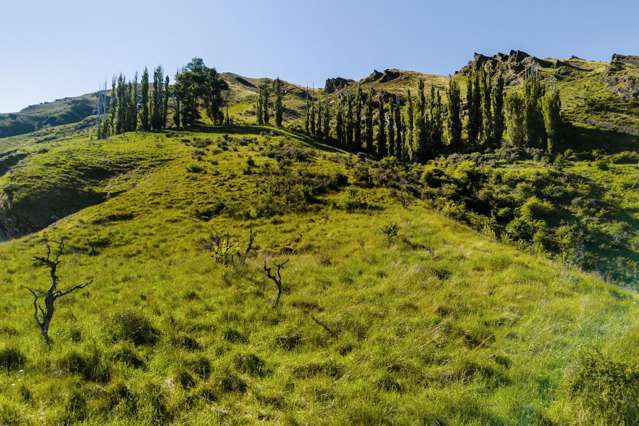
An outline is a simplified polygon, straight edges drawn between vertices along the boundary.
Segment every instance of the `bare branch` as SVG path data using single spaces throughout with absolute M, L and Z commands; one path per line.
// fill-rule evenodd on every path
M 275 263 L 276 272 L 274 274 L 272 267 L 267 266 L 266 259 L 264 262 L 264 270 L 268 278 L 272 280 L 276 285 L 278 293 L 276 299 L 273 304 L 273 308 L 277 307 L 280 301 L 281 295 L 283 291 L 283 286 L 281 273 L 281 269 L 286 266 L 289 260 L 287 260 L 281 263 Z
M 92 284 L 93 280 L 91 279 L 84 283 L 78 284 L 64 291 L 61 291 L 57 292 L 55 297 L 56 299 L 60 297 L 62 297 L 74 292 L 75 291 L 85 288 Z

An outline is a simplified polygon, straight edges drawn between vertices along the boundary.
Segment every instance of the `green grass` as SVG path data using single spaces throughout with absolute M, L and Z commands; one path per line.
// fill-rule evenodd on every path
M 403 208 L 387 189 L 354 187 L 354 156 L 284 133 L 266 137 L 259 127 L 128 135 L 99 142 L 80 137 L 46 146 L 46 152 L 31 144 L 22 148 L 31 154 L 1 180 L 26 196 L 83 187 L 95 193 L 111 194 L 35 233 L 0 245 L 2 297 L 0 312 L 0 424 L 58 424 L 71 421 L 89 424 L 136 424 L 163 421 L 181 424 L 431 424 L 438 420 L 450 424 L 540 424 L 545 421 L 570 422 L 581 411 L 564 388 L 581 352 L 596 346 L 612 357 L 630 362 L 638 356 L 637 296 L 562 264 L 495 241 L 432 211 L 420 201 Z M 93 277 L 91 287 L 60 300 L 52 328 L 53 347 L 49 349 L 41 342 L 32 317 L 31 297 L 21 286 L 46 287 L 47 271 L 34 265 L 31 256 L 44 254 L 44 239 L 66 239 L 67 248 L 60 271 L 63 287 Z M 217 264 L 203 244 L 215 233 L 230 232 L 242 249 L 250 228 L 256 232 L 255 249 L 245 266 L 234 268 Z M 276 288 L 261 271 L 265 261 L 287 260 L 281 306 L 272 309 Z M 158 336 L 138 345 L 128 341 L 122 313 L 133 313 L 149 320 L 138 322 L 138 332 Z M 60 209 L 55 198 L 41 209 Z M 574 164 L 575 171 L 590 172 L 586 164 Z M 97 178 L 86 170 L 110 170 Z M 397 235 L 382 230 L 396 224 Z M 22 357 L 4 349 L 17 348 Z

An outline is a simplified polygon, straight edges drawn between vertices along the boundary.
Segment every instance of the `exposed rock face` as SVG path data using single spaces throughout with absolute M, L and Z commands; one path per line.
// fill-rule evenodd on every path
M 378 81 L 381 83 L 386 83 L 394 80 L 398 78 L 402 75 L 400 70 L 392 68 L 393 69 L 385 69 L 383 73 L 375 69 L 368 77 L 360 81 L 363 83 L 368 83 Z
M 354 80 L 342 78 L 343 77 L 337 77 L 335 78 L 327 79 L 325 85 L 325 93 L 332 93 L 336 91 L 340 90 L 349 85 L 355 82 Z
M 604 83 L 612 90 L 624 99 L 630 100 L 635 99 L 639 100 L 639 56 L 634 56 L 614 54 L 608 69 L 604 77 Z
M 363 83 L 367 83 L 376 81 L 382 78 L 384 74 L 377 70 L 374 70 L 370 75 L 362 80 L 360 81 Z
M 499 69 L 503 71 L 505 80 L 507 84 L 512 84 L 519 80 L 526 70 L 534 67 L 551 68 L 555 68 L 560 66 L 571 67 L 570 64 L 559 61 L 550 61 L 538 58 L 520 50 L 511 50 L 508 54 L 502 53 L 498 53 L 493 56 L 487 56 L 477 53 L 474 54 L 474 58 L 464 67 L 457 73 L 464 75 L 469 75 L 472 71 L 476 71 L 484 67 L 490 67 L 494 69 Z

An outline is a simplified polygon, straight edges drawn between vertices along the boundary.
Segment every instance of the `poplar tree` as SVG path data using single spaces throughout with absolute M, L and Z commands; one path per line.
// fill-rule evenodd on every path
M 355 100 L 355 107 L 354 130 L 354 147 L 356 152 L 361 150 L 362 146 L 361 124 L 362 116 L 362 96 L 361 87 L 359 83 L 357 86 Z
M 480 74 L 476 69 L 473 73 L 473 82 L 472 86 L 473 90 L 472 97 L 472 108 L 469 112 L 469 142 L 472 144 L 479 144 L 482 131 L 482 104 L 481 89 Z
M 432 148 L 431 150 L 433 154 L 441 150 L 443 143 L 443 131 L 444 127 L 442 105 L 440 92 L 433 87 L 431 87 L 429 107 L 429 113 L 430 117 L 429 124 L 429 137 Z
M 310 99 L 309 95 L 308 86 L 305 93 L 306 97 L 305 112 L 305 133 L 309 134 L 310 132 Z M 261 108 L 261 103 L 260 105 L 260 110 Z
M 278 76 L 273 84 L 273 88 L 275 97 L 274 107 L 275 113 L 275 125 L 281 128 L 283 123 L 283 100 L 282 85 L 281 81 Z
M 165 76 L 163 95 L 163 104 L 162 111 L 163 115 L 162 120 L 162 127 L 167 129 L 168 119 L 168 105 L 170 94 L 170 88 L 169 90 L 170 83 L 170 79 L 168 75 Z
M 344 121 L 343 102 L 343 98 L 341 94 L 337 100 L 336 115 L 335 131 L 337 142 L 339 146 L 344 146 Z
M 496 83 L 493 92 L 493 139 L 495 146 L 499 146 L 502 140 L 505 127 L 504 104 L 504 88 L 505 84 L 503 76 L 501 72 L 499 72 L 496 79 Z
M 270 100 L 270 91 L 267 85 L 265 83 L 262 87 L 263 89 L 262 102 L 263 100 L 262 110 L 263 118 L 263 122 L 265 125 L 269 125 L 270 121 L 270 114 L 269 110 Z
M 485 148 L 491 146 L 494 138 L 493 132 L 494 128 L 492 113 L 492 80 L 490 75 L 485 68 L 482 68 L 481 73 L 481 77 L 482 83 L 481 87 L 482 95 L 482 127 L 483 131 L 482 136 L 482 142 Z
M 396 134 L 395 137 L 395 152 L 398 159 L 403 160 L 403 142 L 402 133 L 403 125 L 402 121 L 401 108 L 400 104 L 396 104 L 394 110 L 394 121 Z
M 136 71 L 133 82 L 131 84 L 130 110 L 130 119 L 129 130 L 133 131 L 137 130 L 138 126 L 138 98 L 139 94 L 138 81 L 138 74 Z
M 466 104 L 468 107 L 468 123 L 467 127 L 468 133 L 468 143 L 472 145 L 472 144 L 477 143 L 477 137 L 479 133 L 479 124 L 477 121 L 477 115 L 475 109 L 475 92 L 478 88 L 473 86 L 474 82 L 474 73 L 468 75 L 466 82 Z
M 404 149 L 406 158 L 410 159 L 412 157 L 414 150 L 413 140 L 414 116 L 414 107 L 413 98 L 409 88 L 407 91 L 407 109 L 406 113 L 407 117 L 407 124 L 405 133 L 404 142 L 405 147 Z
M 324 97 L 320 96 L 317 103 L 317 109 L 316 114 L 317 112 L 316 124 L 317 136 L 322 139 L 323 137 L 323 129 L 324 131 L 323 122 L 323 98 Z
M 395 106 L 393 98 L 391 98 L 389 102 L 388 111 L 388 151 L 389 155 L 397 156 L 396 148 L 395 143 L 395 124 L 394 122 L 395 118 L 395 114 L 394 110 Z
M 311 106 L 310 115 L 310 125 L 311 135 L 314 136 L 316 135 L 316 122 L 315 111 L 316 109 L 315 102 L 312 102 Z
M 448 142 L 451 147 L 458 148 L 461 144 L 462 131 L 461 112 L 461 96 L 459 88 L 455 79 L 450 76 L 447 94 L 448 98 L 447 131 L 448 131 Z
M 258 87 L 258 91 L 255 109 L 256 111 L 256 121 L 257 125 L 261 125 L 260 126 L 264 124 L 263 113 L 262 111 L 263 107 L 263 89 L 261 85 Z
M 544 121 L 540 106 L 541 97 L 543 96 L 543 88 L 537 71 L 532 70 L 527 72 L 525 79 L 524 86 L 525 119 L 526 135 L 526 142 L 529 147 L 545 148 L 546 143 Z
M 325 141 L 328 142 L 330 139 L 330 124 L 331 126 L 330 120 L 331 114 L 328 96 L 325 96 L 323 111 L 324 115 L 322 122 L 323 124 L 323 136 Z
M 346 124 L 345 133 L 345 144 L 349 149 L 353 149 L 353 133 L 354 129 L 353 120 L 353 99 L 352 94 L 348 93 L 346 96 L 346 107 L 345 126 Z
M 149 73 L 147 68 L 145 67 L 142 75 L 141 84 L 141 93 L 142 115 L 142 129 L 147 132 L 150 128 L 149 103 L 150 100 L 149 95 Z
M 154 69 L 153 84 L 152 100 L 151 121 L 151 127 L 155 130 L 162 128 L 162 122 L 163 90 L 163 80 L 164 80 L 162 67 L 159 66 Z
M 511 143 L 516 146 L 524 146 L 526 142 L 525 105 L 525 101 L 519 91 L 514 91 L 508 95 L 505 102 L 507 131 Z
M 115 75 L 112 79 L 112 83 L 111 96 L 109 100 L 109 107 L 108 130 L 109 135 L 115 135 L 117 132 L 116 126 L 117 124 L 117 112 L 118 106 L 117 89 L 117 85 L 116 78 Z
M 559 92 L 555 87 L 545 93 L 541 102 L 547 140 L 546 149 L 549 154 L 553 154 L 559 147 L 561 143 L 563 127 L 563 122 L 561 114 L 561 101 Z
M 373 125 L 373 113 L 374 115 L 373 99 L 375 92 L 373 88 L 367 95 L 366 104 L 365 118 L 366 132 L 366 149 L 371 155 L 374 151 L 373 142 L 374 137 L 373 132 L 374 132 Z
M 176 84 L 174 86 L 175 96 L 174 113 L 173 118 L 175 127 L 179 129 L 181 126 L 181 101 L 179 95 L 178 97 L 177 82 L 179 73 L 180 72 L 176 73 L 175 80 Z
M 377 154 L 378 158 L 384 158 L 388 154 L 386 140 L 386 117 L 384 99 L 384 93 L 380 92 L 378 99 L 378 121 L 377 144 Z
M 415 159 L 420 162 L 426 161 L 427 157 L 428 146 L 427 140 L 428 136 L 425 131 L 426 125 L 425 109 L 426 105 L 424 83 L 421 79 L 419 82 L 417 105 L 413 121 L 413 129 L 412 131 Z

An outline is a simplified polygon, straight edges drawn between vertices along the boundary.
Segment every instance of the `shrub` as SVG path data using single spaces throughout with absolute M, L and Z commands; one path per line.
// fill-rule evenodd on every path
M 153 327 L 149 320 L 139 314 L 132 312 L 123 312 L 115 316 L 112 321 L 112 326 L 113 340 L 118 341 L 123 340 L 128 341 L 138 346 L 143 345 L 147 345 L 151 346 L 156 344 L 159 338 L 160 333 L 157 329 Z
M 279 347 L 288 351 L 292 351 L 293 350 L 302 344 L 302 334 L 296 331 L 292 331 L 292 332 L 278 336 L 276 339 L 276 345 Z
M 16 348 L 8 347 L 0 350 L 0 368 L 8 372 L 22 369 L 26 363 L 26 357 L 21 351 Z
M 145 366 L 145 362 L 135 351 L 135 350 L 127 345 L 123 345 L 115 348 L 112 352 L 110 357 L 112 361 L 121 362 L 130 367 L 138 369 L 138 368 L 142 368 Z
M 211 363 L 208 358 L 204 357 L 198 357 L 196 358 L 187 360 L 183 363 L 189 370 L 193 371 L 196 375 L 202 379 L 208 379 L 211 373 L 212 369 Z
M 248 339 L 240 332 L 234 329 L 226 329 L 223 333 L 223 338 L 227 341 L 233 343 L 248 343 Z
M 223 392 L 228 393 L 234 392 L 244 394 L 247 389 L 247 385 L 245 381 L 241 378 L 235 374 L 230 372 L 219 378 L 218 383 L 219 387 Z
M 580 359 L 576 371 L 569 379 L 568 390 L 570 397 L 576 399 L 578 405 L 590 419 L 592 423 L 601 424 L 623 424 L 630 425 L 639 423 L 639 366 L 614 361 L 596 351 L 583 354 Z

